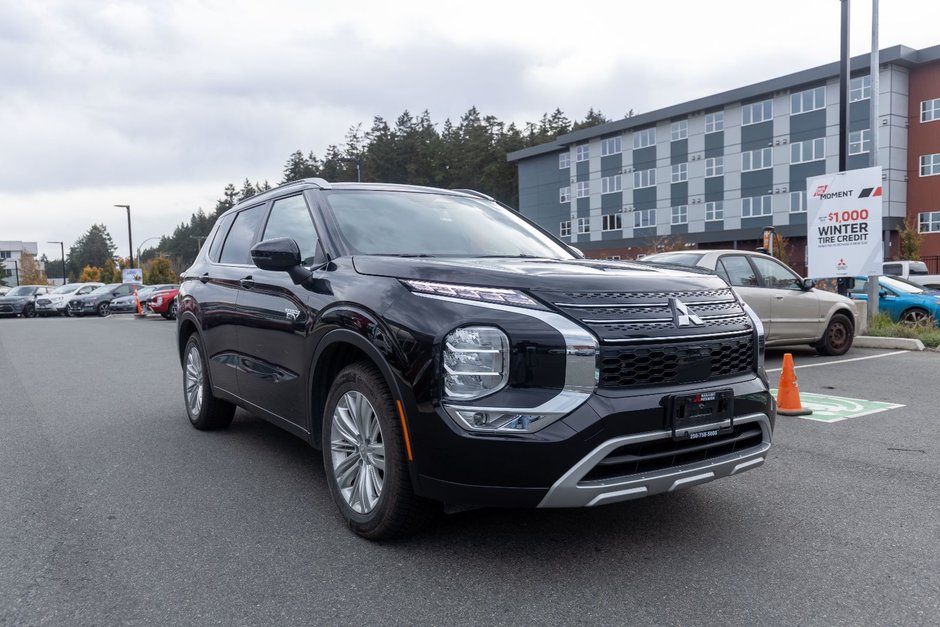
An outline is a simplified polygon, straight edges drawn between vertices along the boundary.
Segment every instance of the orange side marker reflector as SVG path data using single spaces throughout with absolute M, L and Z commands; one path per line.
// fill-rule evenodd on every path
M 409 461 L 413 461 L 413 456 L 411 447 L 409 434 L 405 418 L 402 404 L 400 400 L 396 400 L 397 407 L 402 426 L 407 455 Z

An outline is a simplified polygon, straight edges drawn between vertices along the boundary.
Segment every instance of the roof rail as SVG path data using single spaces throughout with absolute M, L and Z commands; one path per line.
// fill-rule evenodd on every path
M 459 188 L 452 190 L 472 195 L 481 198 L 493 201 L 496 200 L 490 196 L 476 190 L 463 188 Z

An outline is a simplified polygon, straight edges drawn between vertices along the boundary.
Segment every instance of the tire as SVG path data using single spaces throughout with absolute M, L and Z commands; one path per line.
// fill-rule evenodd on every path
M 904 311 L 898 320 L 902 323 L 911 326 L 921 326 L 926 325 L 930 318 L 929 312 L 923 309 L 915 307 Z
M 840 313 L 835 313 L 831 318 L 822 337 L 815 346 L 818 353 L 828 356 L 837 356 L 845 354 L 852 346 L 854 338 L 854 326 L 851 320 L 845 315 Z
M 110 316 L 111 312 L 110 307 L 110 302 L 101 302 L 97 307 L 97 315 L 100 317 L 105 317 Z
M 25 305 L 21 315 L 25 318 L 35 318 L 37 315 L 37 313 L 34 306 L 30 304 Z
M 183 355 L 183 398 L 189 420 L 193 427 L 200 430 L 212 430 L 225 428 L 231 423 L 236 407 L 231 403 L 214 397 L 207 376 L 207 366 L 201 342 L 197 334 L 193 332 L 187 341 Z
M 170 319 L 169 316 L 169 314 L 165 312 L 161 312 L 160 315 L 165 319 Z
M 322 428 L 323 458 L 326 478 L 332 498 L 350 529 L 358 535 L 371 540 L 385 540 L 411 534 L 426 526 L 439 508 L 436 504 L 415 495 L 412 487 L 401 424 L 391 395 L 383 377 L 371 363 L 361 362 L 346 367 L 334 380 L 326 402 Z
M 178 303 L 174 300 L 170 305 L 167 315 L 168 319 L 175 320 L 178 314 Z
M 71 309 L 67 308 L 66 307 L 65 313 L 66 317 L 75 317 L 76 315 Z

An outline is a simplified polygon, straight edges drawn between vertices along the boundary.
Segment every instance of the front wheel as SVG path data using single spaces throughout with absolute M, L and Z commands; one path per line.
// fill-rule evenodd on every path
M 108 302 L 101 302 L 97 308 L 97 312 L 98 316 L 102 317 L 106 317 L 111 314 L 110 303 Z
M 34 306 L 28 303 L 24 308 L 21 315 L 25 318 L 35 318 L 37 314 Z
M 910 326 L 926 326 L 930 320 L 930 315 L 926 310 L 918 308 L 912 308 L 903 312 L 900 318 L 901 323 Z
M 325 473 L 332 497 L 349 527 L 359 535 L 372 540 L 388 539 L 413 533 L 427 524 L 436 509 L 433 503 L 415 495 L 412 487 L 402 427 L 392 398 L 384 379 L 373 365 L 363 362 L 349 366 L 342 370 L 333 383 L 326 403 L 322 434 Z
M 821 339 L 816 346 L 816 349 L 820 354 L 830 356 L 837 356 L 845 354 L 852 346 L 854 338 L 854 326 L 850 319 L 843 314 L 836 313 L 832 316 Z
M 233 404 L 216 398 L 213 394 L 209 383 L 205 358 L 199 337 L 194 333 L 189 337 L 184 351 L 183 364 L 183 380 L 184 402 L 191 425 L 200 430 L 212 430 L 226 427 L 231 423 L 236 408 Z

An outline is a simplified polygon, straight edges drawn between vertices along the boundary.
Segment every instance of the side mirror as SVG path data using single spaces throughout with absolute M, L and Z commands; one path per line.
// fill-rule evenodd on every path
M 569 248 L 578 258 L 582 259 L 586 258 L 582 250 L 578 248 L 573 246 L 569 246 Z
M 879 297 L 881 298 L 885 298 L 889 296 L 889 294 L 887 291 L 887 290 L 882 289 L 880 290 L 879 291 Z
M 301 262 L 300 250 L 296 242 L 291 238 L 277 238 L 260 242 L 252 247 L 250 252 L 253 263 L 262 270 L 277 271 L 288 271 L 295 267 L 300 266 Z
M 804 291 L 807 291 L 815 287 L 816 283 L 815 279 L 809 278 L 804 278 L 801 282 L 801 286 Z

